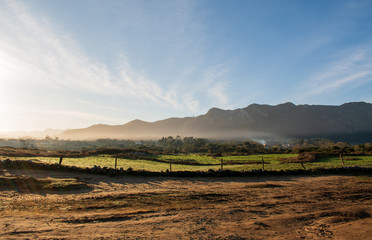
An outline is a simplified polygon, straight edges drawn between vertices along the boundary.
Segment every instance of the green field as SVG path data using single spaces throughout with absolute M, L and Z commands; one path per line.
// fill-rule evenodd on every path
M 221 158 L 224 162 L 223 169 L 239 171 L 245 170 L 262 169 L 261 159 L 264 159 L 265 164 L 264 166 L 265 170 L 295 170 L 304 168 L 298 163 L 281 163 L 278 159 L 298 156 L 295 154 L 272 154 L 258 155 L 232 156 L 214 157 L 198 154 L 191 154 L 187 155 L 155 155 L 150 157 L 157 159 L 158 161 L 145 160 L 135 159 L 118 159 L 117 168 L 121 168 L 125 169 L 132 168 L 133 170 L 162 171 L 168 170 L 170 166 L 169 162 L 172 162 L 172 171 L 206 171 L 210 169 L 217 170 L 221 169 Z M 115 166 L 115 158 L 107 155 L 100 155 L 78 158 L 64 158 L 62 164 L 64 165 L 75 166 L 84 168 L 98 166 L 112 168 Z M 342 163 L 338 157 L 325 158 L 309 163 L 304 163 L 305 169 L 326 168 L 333 168 L 342 167 Z M 372 167 L 372 156 L 344 156 L 345 167 L 346 166 Z M 25 160 L 29 160 L 46 163 L 54 164 L 59 162 L 59 158 L 47 157 L 11 157 L 9 159 Z M 8 157 L 0 157 L 0 159 L 7 159 Z M 181 161 L 188 164 L 180 164 Z

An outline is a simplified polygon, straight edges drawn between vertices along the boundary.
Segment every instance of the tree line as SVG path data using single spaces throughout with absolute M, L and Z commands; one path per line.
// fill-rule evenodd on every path
M 182 138 L 179 136 L 174 137 L 172 136 L 164 137 L 158 140 L 147 140 L 139 141 L 115 139 L 101 139 L 88 141 L 62 140 L 55 138 L 47 137 L 44 139 L 0 139 L 0 147 L 10 147 L 26 149 L 36 149 L 52 151 L 71 151 L 86 152 L 101 149 L 136 149 L 150 152 L 166 154 L 195 153 L 202 153 L 217 156 L 225 154 L 232 155 L 267 154 L 278 153 L 276 154 L 289 153 L 318 152 L 328 154 L 340 154 L 340 153 L 357 155 L 372 154 L 372 144 L 368 143 L 355 145 L 343 142 L 335 142 L 325 139 L 268 139 L 257 141 L 248 140 L 242 141 L 226 141 L 210 140 L 203 138 L 186 137 Z

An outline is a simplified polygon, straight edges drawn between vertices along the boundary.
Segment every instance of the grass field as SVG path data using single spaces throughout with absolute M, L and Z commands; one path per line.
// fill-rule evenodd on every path
M 170 168 L 169 162 L 172 162 L 172 171 L 206 171 L 210 169 L 217 170 L 221 169 L 221 158 L 224 162 L 223 169 L 228 170 L 240 171 L 245 170 L 262 169 L 261 159 L 264 159 L 265 165 L 265 170 L 295 170 L 304 168 L 298 163 L 281 163 L 278 159 L 298 156 L 295 154 L 275 154 L 259 155 L 237 156 L 228 156 L 213 158 L 215 157 L 197 154 L 191 154 L 189 155 L 157 155 L 152 157 L 165 162 L 154 161 L 148 160 L 118 159 L 117 168 L 153 171 L 165 171 Z M 64 158 L 62 164 L 64 165 L 75 166 L 84 168 L 98 166 L 112 168 L 115 166 L 115 158 L 107 155 L 94 156 L 78 158 Z M 342 163 L 338 157 L 325 158 L 309 163 L 304 163 L 305 169 L 326 168 L 333 168 L 342 167 Z M 349 166 L 372 167 L 372 156 L 344 156 L 345 166 Z M 45 163 L 54 164 L 59 162 L 59 158 L 51 157 L 13 157 L 9 159 L 27 160 L 31 160 Z M 174 162 L 184 162 L 188 164 L 180 164 Z M 6 159 L 10 157 L 0 157 L 2 159 Z M 233 161 L 234 165 L 228 165 Z

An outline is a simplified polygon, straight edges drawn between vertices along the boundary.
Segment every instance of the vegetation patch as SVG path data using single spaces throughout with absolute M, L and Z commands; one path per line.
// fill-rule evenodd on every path
M 76 190 L 76 189 L 89 188 L 85 183 L 77 181 L 76 179 L 57 179 L 51 178 L 43 179 L 39 179 L 32 177 L 20 176 L 15 177 L 0 177 L 0 190 L 4 191 L 5 190 L 14 190 L 20 192 L 44 192 L 63 191 Z
M 318 154 L 309 152 L 310 153 L 302 153 L 297 156 L 294 157 L 282 158 L 279 159 L 281 163 L 301 163 L 312 162 L 316 161 L 317 157 L 317 155 Z

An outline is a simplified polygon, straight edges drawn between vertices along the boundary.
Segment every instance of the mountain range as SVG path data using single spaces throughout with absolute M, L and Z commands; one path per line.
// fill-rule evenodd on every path
M 269 105 L 265 105 L 253 104 L 243 108 L 232 110 L 224 110 L 217 108 L 210 109 L 206 114 L 195 117 L 175 118 L 170 118 L 153 122 L 147 122 L 139 120 L 135 120 L 122 125 L 107 125 L 101 124 L 95 125 L 85 128 L 68 130 L 57 135 L 61 139 L 91 139 L 106 138 L 129 139 L 159 139 L 165 136 L 175 136 L 179 135 L 182 137 L 188 136 L 201 137 L 211 139 L 252 139 L 275 138 L 326 138 L 337 141 L 360 142 L 372 142 L 372 104 L 363 102 L 351 102 L 339 106 L 317 105 L 295 105 L 292 103 L 286 103 L 273 106 Z

